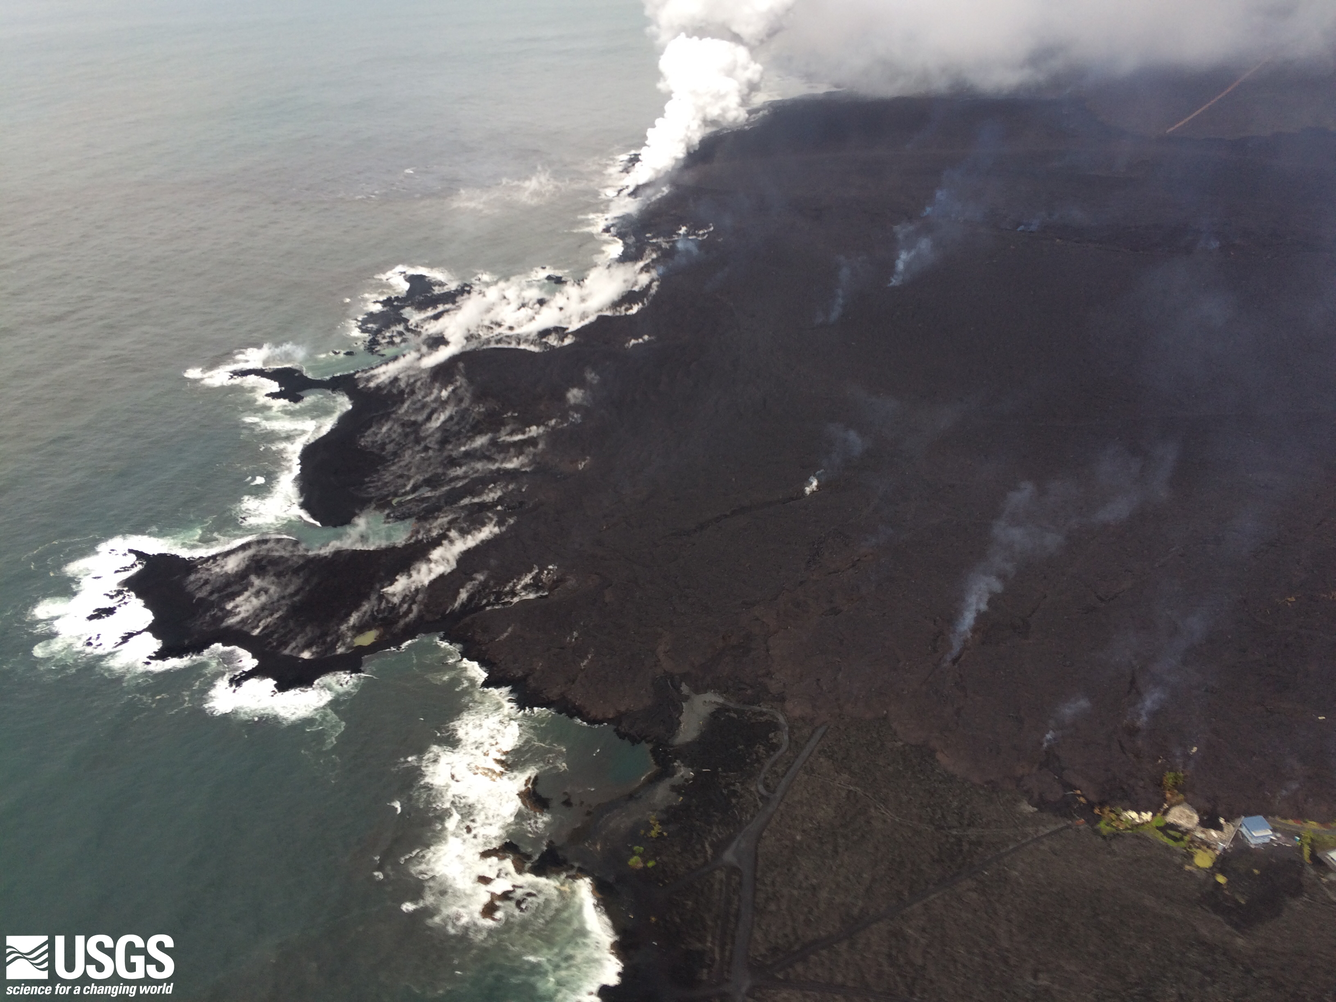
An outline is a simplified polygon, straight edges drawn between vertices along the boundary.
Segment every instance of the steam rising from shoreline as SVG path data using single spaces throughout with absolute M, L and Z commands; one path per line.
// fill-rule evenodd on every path
M 625 191 L 658 180 L 714 130 L 744 124 L 760 93 L 764 70 L 751 51 L 776 32 L 794 0 L 645 0 L 645 10 L 652 23 L 651 32 L 662 47 L 659 88 L 670 95 L 662 116 L 652 125 L 625 181 Z
M 1199 69 L 1256 63 L 1260 59 L 1331 64 L 1336 43 L 1336 6 L 1325 0 L 1184 0 L 1171 4 L 1145 0 L 941 0 L 643 0 L 652 35 L 662 47 L 660 88 L 671 95 L 663 115 L 651 129 L 627 179 L 626 191 L 659 179 L 710 131 L 743 124 L 759 99 L 764 63 L 817 87 L 846 88 L 877 96 L 969 89 L 997 92 L 1038 85 L 1065 75 L 1123 75 L 1147 67 Z
M 706 134 L 716 129 L 743 124 L 762 79 L 762 69 L 743 45 L 721 39 L 696 37 L 682 34 L 667 43 L 659 62 L 662 79 L 659 88 L 671 94 L 663 114 L 647 132 L 646 141 L 627 180 L 628 186 L 634 188 L 659 178 L 696 147 Z

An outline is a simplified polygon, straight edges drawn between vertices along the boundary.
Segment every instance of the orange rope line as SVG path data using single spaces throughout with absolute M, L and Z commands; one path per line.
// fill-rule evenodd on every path
M 1231 84 L 1226 89 L 1176 124 L 1167 129 L 1164 134 L 1167 135 L 1177 130 L 1208 109 L 1224 97 L 1270 61 L 1272 57 L 1268 56 L 1251 69 L 1246 72 Z

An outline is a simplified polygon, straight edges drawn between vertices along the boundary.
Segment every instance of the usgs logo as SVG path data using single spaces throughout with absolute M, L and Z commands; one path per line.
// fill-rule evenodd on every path
M 128 934 L 115 939 L 108 935 L 77 935 L 69 945 L 65 936 L 55 936 L 53 950 L 48 936 L 6 935 L 6 980 L 46 980 L 53 960 L 57 977 L 70 980 L 87 977 L 95 981 L 108 979 L 115 975 L 126 982 L 146 979 L 162 980 L 172 977 L 175 962 L 168 952 L 175 946 L 172 937 L 162 934 L 150 936 L 146 941 L 138 935 Z

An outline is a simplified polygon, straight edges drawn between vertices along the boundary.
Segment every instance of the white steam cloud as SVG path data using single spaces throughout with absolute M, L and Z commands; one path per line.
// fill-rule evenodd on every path
M 660 43 L 665 43 L 681 34 L 692 33 L 737 39 L 747 46 L 754 46 L 764 41 L 776 31 L 785 15 L 794 4 L 794 0 L 646 0 L 645 9 L 653 24 L 653 30 Z
M 1271 57 L 1284 61 L 1329 59 L 1336 32 L 1336 4 L 1321 0 L 1071 0 L 795 0 L 763 56 L 778 67 L 815 81 L 876 94 L 900 94 L 968 87 L 997 91 L 1037 84 L 1064 72 L 1090 72 L 1118 75 L 1153 65 L 1199 69 L 1219 65 L 1238 65 Z
M 645 10 L 652 23 L 651 31 L 663 49 L 660 61 L 660 89 L 670 95 L 663 114 L 647 132 L 646 141 L 625 183 L 630 190 L 660 178 L 714 130 L 744 124 L 760 92 L 764 70 L 751 51 L 776 32 L 794 0 L 645 0 Z
M 659 179 L 711 130 L 743 124 L 759 98 L 764 63 L 811 87 L 841 87 L 875 95 L 922 93 L 964 88 L 1003 91 L 1038 84 L 1067 73 L 1125 74 L 1146 67 L 1204 68 L 1273 59 L 1283 62 L 1320 61 L 1329 65 L 1336 42 L 1336 5 L 1327 0 L 1002 0 L 644 0 L 652 34 L 662 47 L 660 88 L 671 95 L 664 113 L 651 129 L 627 180 L 629 189 Z
M 690 36 L 682 34 L 669 41 L 660 59 L 661 89 L 670 94 L 663 114 L 647 132 L 646 142 L 627 180 L 629 187 L 634 188 L 658 178 L 698 145 L 704 136 L 715 129 L 743 124 L 762 79 L 762 69 L 743 45 L 716 38 Z

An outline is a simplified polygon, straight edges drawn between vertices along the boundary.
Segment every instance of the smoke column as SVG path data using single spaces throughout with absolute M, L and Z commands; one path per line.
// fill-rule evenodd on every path
M 670 95 L 663 114 L 649 130 L 637 163 L 627 179 L 628 186 L 633 189 L 657 179 L 697 146 L 704 136 L 715 129 L 743 124 L 762 79 L 762 69 L 743 45 L 721 39 L 681 34 L 667 43 L 659 62 L 661 77 L 660 88 Z
M 1104 455 L 1083 480 L 1057 480 L 1040 490 L 1032 482 L 1024 482 L 1007 496 L 1001 513 L 992 525 L 987 556 L 968 573 L 962 605 L 951 635 L 951 646 L 942 663 L 951 662 L 961 653 L 979 615 L 986 611 L 992 597 L 1001 592 L 1023 564 L 1057 554 L 1069 534 L 1078 528 L 1104 525 L 1124 521 L 1143 503 L 1161 501 L 1167 496 L 1168 484 L 1178 454 L 1175 447 L 1160 447 L 1144 460 L 1114 448 Z

